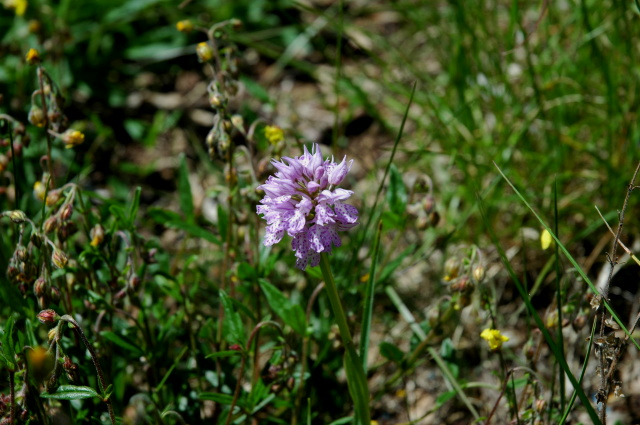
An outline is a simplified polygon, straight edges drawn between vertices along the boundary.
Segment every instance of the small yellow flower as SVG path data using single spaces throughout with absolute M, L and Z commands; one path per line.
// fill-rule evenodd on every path
M 206 62 L 210 61 L 213 57 L 213 52 L 211 48 L 207 42 L 200 42 L 196 47 L 196 51 L 198 58 L 201 62 Z
M 32 65 L 37 64 L 40 62 L 40 58 L 39 53 L 36 49 L 32 48 L 31 47 L 25 56 L 25 58 L 28 64 Z
M 489 346 L 492 351 L 499 350 L 504 342 L 508 341 L 509 338 L 501 334 L 499 330 L 487 328 L 488 329 L 483 330 L 480 337 L 486 340 Z
M 4 3 L 4 7 L 8 9 L 14 9 L 17 16 L 22 16 L 25 14 L 28 4 L 27 0 L 5 0 Z
M 283 130 L 279 127 L 275 126 L 266 126 L 264 132 L 266 137 L 270 144 L 274 145 L 284 140 L 284 134 Z
M 548 249 L 551 245 L 553 241 L 553 239 L 550 233 L 547 229 L 544 229 L 540 236 L 541 246 L 543 250 L 544 250 Z
M 66 148 L 69 149 L 74 147 L 83 143 L 85 138 L 84 134 L 80 131 L 69 129 L 64 132 L 61 136 Z
M 194 28 L 193 23 L 189 20 L 183 20 L 176 23 L 176 29 L 181 32 L 186 33 L 190 33 Z

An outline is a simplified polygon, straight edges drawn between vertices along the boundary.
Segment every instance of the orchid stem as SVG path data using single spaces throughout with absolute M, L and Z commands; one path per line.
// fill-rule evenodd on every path
M 325 287 L 343 343 L 346 349 L 344 360 L 344 365 L 347 377 L 347 381 L 350 392 L 355 405 L 356 421 L 356 425 L 370 425 L 369 394 L 368 384 L 361 360 L 356 351 L 350 331 L 347 322 L 346 316 L 342 307 L 338 292 L 331 270 L 327 254 L 322 252 L 320 255 L 320 266 L 325 282 Z

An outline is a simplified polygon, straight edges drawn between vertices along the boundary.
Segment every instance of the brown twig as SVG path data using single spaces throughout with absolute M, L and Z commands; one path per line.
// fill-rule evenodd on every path
M 638 163 L 631 180 L 627 187 L 627 191 L 622 208 L 619 212 L 618 226 L 614 238 L 609 258 L 610 268 L 608 276 L 605 284 L 601 291 L 603 304 L 601 307 L 601 321 L 599 334 L 601 338 L 604 337 L 605 321 L 606 310 L 604 307 L 604 303 L 608 302 L 608 298 L 609 288 L 613 278 L 615 266 L 618 264 L 617 249 L 620 243 L 620 238 L 624 225 L 624 218 L 630 196 L 634 189 L 638 188 L 635 184 L 636 178 L 640 170 L 640 163 Z M 606 414 L 608 398 L 611 391 L 611 378 L 616 368 L 620 350 L 616 350 L 616 355 L 609 366 L 608 372 L 604 372 L 607 370 L 607 359 L 603 349 L 598 350 L 599 364 L 601 372 L 601 385 L 600 392 L 602 396 L 598 398 L 601 404 L 600 413 L 600 419 L 603 425 L 606 425 Z

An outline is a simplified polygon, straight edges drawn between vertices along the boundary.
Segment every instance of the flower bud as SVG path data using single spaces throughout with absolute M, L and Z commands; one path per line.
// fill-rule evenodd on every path
M 25 57 L 26 60 L 29 65 L 36 65 L 40 63 L 40 58 L 39 53 L 36 49 L 30 48 Z
M 73 205 L 70 203 L 66 203 L 62 208 L 60 212 L 60 217 L 62 221 L 68 221 L 71 217 L 73 213 Z
M 61 269 L 65 267 L 67 265 L 68 261 L 68 256 L 62 251 L 56 248 L 55 247 L 52 255 L 51 260 L 56 267 Z
M 92 228 L 90 232 L 90 237 L 92 238 L 90 244 L 91 246 L 96 247 L 100 245 L 101 245 L 104 240 L 105 235 L 105 231 L 102 225 L 98 224 Z
M 428 215 L 432 213 L 435 207 L 435 200 L 432 194 L 427 194 L 424 199 L 423 202 L 423 206 L 424 210 L 426 213 Z
M 235 128 L 240 129 L 240 130 L 244 129 L 244 120 L 242 116 L 238 114 L 236 114 L 231 117 L 231 122 Z
M 57 334 L 57 328 L 53 328 L 48 331 L 48 341 L 50 342 L 54 340 Z
M 41 128 L 45 126 L 46 122 L 46 118 L 43 110 L 39 107 L 35 105 L 32 105 L 29 111 L 28 116 L 28 121 L 37 127 Z
M 210 61 L 213 57 L 213 52 L 211 46 L 206 42 L 200 42 L 196 47 L 196 53 L 199 61 L 202 62 L 206 62 Z
M 237 30 L 241 28 L 242 26 L 242 21 L 236 18 L 232 18 L 230 21 L 230 23 L 234 30 Z
M 60 318 L 60 316 L 52 309 L 45 309 L 47 310 L 42 310 L 37 316 L 37 318 L 41 323 L 46 324 L 50 324 L 57 322 Z
M 60 189 L 56 189 L 54 190 L 50 190 L 47 195 L 46 204 L 48 206 L 52 206 L 56 204 L 60 199 L 62 193 Z
M 0 173 L 4 172 L 7 168 L 9 163 L 9 159 L 7 156 L 0 154 Z
M 59 288 L 55 286 L 51 286 L 50 291 L 49 290 L 51 299 L 54 303 L 58 303 L 60 299 L 61 294 Z
M 27 217 L 24 212 L 23 212 L 19 210 L 12 210 L 14 211 L 9 211 L 5 213 L 3 213 L 3 215 L 7 215 L 14 223 L 19 224 L 20 224 L 27 220 Z
M 61 241 L 65 241 L 77 231 L 77 226 L 75 222 L 72 221 L 62 222 L 58 229 L 57 234 Z
M 44 277 L 39 277 L 34 284 L 34 293 L 37 297 L 41 297 L 46 295 L 48 291 L 46 279 L 45 281 Z
M 44 232 L 48 234 L 56 230 L 57 230 L 59 223 L 57 216 L 50 216 L 44 223 L 43 228 Z
M 131 276 L 131 277 L 129 280 L 129 284 L 132 290 L 136 290 L 139 288 L 141 280 L 139 276 L 135 274 Z
M 222 107 L 225 106 L 226 102 L 226 98 L 218 92 L 214 92 L 209 95 L 209 99 L 210 105 L 213 109 L 217 109 Z
M 485 268 L 481 265 L 479 265 L 475 267 L 474 268 L 472 272 L 473 278 L 477 283 L 482 283 L 485 277 Z
M 461 267 L 461 261 L 456 257 L 451 257 L 445 262 L 444 267 L 445 276 L 444 279 L 445 281 L 449 281 L 457 277 Z

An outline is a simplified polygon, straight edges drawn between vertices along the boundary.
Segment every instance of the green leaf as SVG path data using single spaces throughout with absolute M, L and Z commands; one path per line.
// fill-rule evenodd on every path
M 390 176 L 389 185 L 386 198 L 391 211 L 399 215 L 401 215 L 405 213 L 407 202 L 407 191 L 403 181 L 402 176 L 395 165 L 396 164 L 391 164 L 390 169 Z
M 229 221 L 227 212 L 224 206 L 219 203 L 217 207 L 218 225 L 218 230 L 223 240 L 226 240 L 227 236 L 228 226 Z
M 189 223 L 194 223 L 194 211 L 192 194 L 189 179 L 189 174 L 185 154 L 180 154 L 180 161 L 178 177 L 178 188 L 180 208 L 186 219 Z
M 128 221 L 125 215 L 125 213 L 122 207 L 118 205 L 110 205 L 109 207 L 109 211 L 116 219 L 121 225 L 127 227 L 128 225 Z
M 300 305 L 294 304 L 277 288 L 264 279 L 260 279 L 260 285 L 271 308 L 279 317 L 297 333 L 304 336 L 306 333 L 306 319 L 305 314 Z
M 227 350 L 225 351 L 221 351 L 209 354 L 204 357 L 207 358 L 222 358 L 227 357 L 236 356 L 241 354 L 241 352 L 236 350 Z
M 446 392 L 439 395 L 436 400 L 436 405 L 439 407 L 443 405 L 448 401 L 456 396 L 456 392 L 455 390 L 451 390 L 451 391 Z
M 238 344 L 243 347 L 245 346 L 246 338 L 244 327 L 240 316 L 234 307 L 232 300 L 228 296 L 222 288 L 219 293 L 223 306 L 225 315 L 223 325 L 223 332 L 227 341 L 232 344 Z
M 379 278 L 379 282 L 383 282 L 390 277 L 393 272 L 399 267 L 404 259 L 415 250 L 415 246 L 411 245 L 401 253 L 394 259 L 387 264 L 383 269 Z
M 206 400 L 213 401 L 220 404 L 226 405 L 230 405 L 233 401 L 233 397 L 231 395 L 219 393 L 207 392 L 198 394 L 198 398 L 201 400 Z
M 158 208 L 150 208 L 147 213 L 151 219 L 169 228 L 176 228 L 184 231 L 195 237 L 200 238 L 217 245 L 221 245 L 221 241 L 209 231 L 197 225 L 185 222 L 184 218 L 180 217 L 180 215 L 171 211 Z
M 12 370 L 16 368 L 15 361 L 15 352 L 13 338 L 13 330 L 15 321 L 13 315 L 11 315 L 6 322 L 3 332 L 2 339 L 2 343 L 3 361 L 6 364 L 7 368 Z
M 128 213 L 129 219 L 129 224 L 132 226 L 134 223 L 139 209 L 141 193 L 141 188 L 139 185 L 135 190 L 133 199 Z
M 404 353 L 394 344 L 386 342 L 381 342 L 379 345 L 380 354 L 384 357 L 394 362 L 399 363 L 404 359 Z
M 104 331 L 99 334 L 107 340 L 124 349 L 133 353 L 137 356 L 142 356 L 144 353 L 139 346 L 128 338 L 117 334 L 112 331 Z
M 255 280 L 257 277 L 256 269 L 246 262 L 243 262 L 238 265 L 237 275 L 239 279 L 250 282 Z
M 56 392 L 52 394 L 46 393 L 48 392 L 41 393 L 41 397 L 46 398 L 64 400 L 73 400 L 86 399 L 96 397 L 101 398 L 98 392 L 94 389 L 90 387 L 82 386 L 64 385 L 59 386 Z
M 245 76 L 241 76 L 240 79 L 243 85 L 250 94 L 259 100 L 263 103 L 270 103 L 270 97 L 268 91 L 253 79 Z

